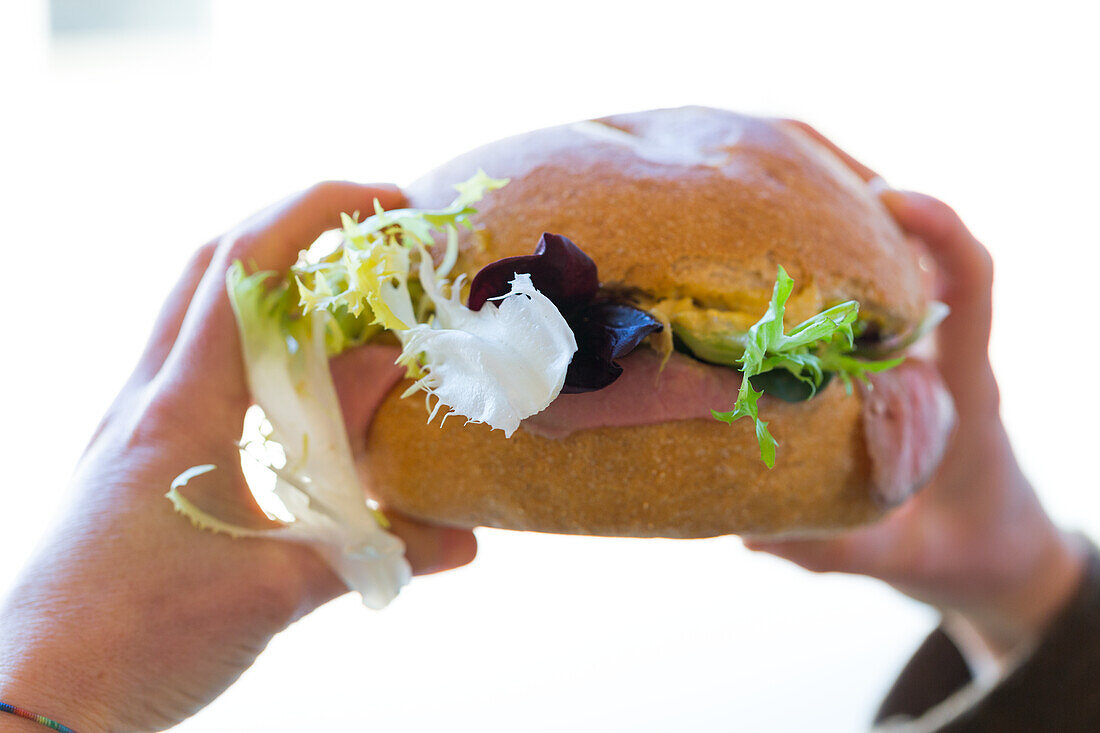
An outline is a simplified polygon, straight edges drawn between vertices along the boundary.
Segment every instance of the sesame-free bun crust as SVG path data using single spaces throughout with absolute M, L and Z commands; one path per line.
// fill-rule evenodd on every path
M 827 150 L 792 126 L 713 109 L 687 108 L 634 113 L 538 131 L 493 143 L 453 160 L 405 189 L 413 207 L 440 207 L 454 198 L 453 186 L 480 169 L 512 182 L 479 203 L 474 232 L 462 234 L 459 268 L 469 274 L 502 257 L 531 253 L 543 231 L 568 236 L 596 261 L 602 286 L 634 290 L 654 299 L 691 297 L 701 307 L 763 314 L 780 264 L 797 282 L 788 326 L 838 301 L 859 299 L 862 313 L 885 334 L 904 332 L 921 320 L 926 304 L 914 253 L 868 187 Z M 749 421 L 729 426 L 709 418 L 583 430 L 560 439 L 542 438 L 520 428 L 509 440 L 483 425 L 463 425 L 459 418 L 428 426 L 422 398 L 399 399 L 407 383 L 395 387 L 380 407 L 369 435 L 364 467 L 374 495 L 388 507 L 436 523 L 596 535 L 698 537 L 731 533 L 804 534 L 851 526 L 877 518 L 885 508 L 871 492 L 859 393 L 849 395 L 835 381 L 813 400 L 792 405 L 764 397 L 760 411 L 782 443 L 775 469 L 765 468 Z
M 477 233 L 465 236 L 463 266 L 471 275 L 501 257 L 531 254 L 543 231 L 568 236 L 595 260 L 603 286 L 627 286 L 657 298 L 693 297 L 700 305 L 763 314 L 780 264 L 796 282 L 797 293 L 813 292 L 815 296 L 799 299 L 803 313 L 788 313 L 792 324 L 840 301 L 858 299 L 864 316 L 880 322 L 886 332 L 899 332 L 919 321 L 926 307 L 915 256 L 896 225 L 866 184 L 825 148 L 791 125 L 708 108 L 684 108 L 627 114 L 541 130 L 495 142 L 455 159 L 411 185 L 407 191 L 414 207 L 444 206 L 456 196 L 453 186 L 483 168 L 490 176 L 511 178 L 511 183 L 478 203 Z
M 753 428 L 747 420 L 729 426 L 712 419 L 683 420 L 647 425 L 582 430 L 560 439 L 542 438 L 520 428 L 510 439 L 484 425 L 467 425 L 453 417 L 443 427 L 426 425 L 423 399 L 399 399 L 401 384 L 382 404 L 368 440 L 367 470 L 374 492 L 388 508 L 435 523 L 578 534 L 647 537 L 703 537 L 734 533 L 799 533 L 855 525 L 878 517 L 884 509 L 867 488 L 868 463 L 859 416 L 860 402 L 834 383 L 809 403 L 791 404 L 762 399 L 759 407 L 782 444 L 775 468 L 769 471 L 761 462 Z

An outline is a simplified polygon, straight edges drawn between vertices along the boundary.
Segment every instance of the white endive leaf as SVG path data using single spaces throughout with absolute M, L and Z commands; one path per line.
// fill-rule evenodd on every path
M 316 311 L 301 319 L 288 319 L 275 301 L 279 291 L 267 292 L 265 272 L 246 277 L 238 263 L 228 272 L 227 285 L 240 331 L 249 385 L 253 396 L 273 428 L 270 439 L 281 445 L 287 461 L 282 468 L 270 467 L 278 476 L 274 491 L 295 519 L 284 529 L 271 530 L 264 535 L 304 542 L 315 547 L 352 589 L 360 593 L 365 604 L 375 609 L 385 606 L 411 578 L 411 570 L 404 556 L 404 542 L 384 530 L 366 501 L 357 473 L 329 367 L 324 338 L 326 311 Z
M 434 322 L 398 332 L 404 347 L 399 364 L 418 365 L 425 374 L 409 392 L 421 389 L 439 399 L 429 419 L 443 406 L 448 410 L 444 417 L 457 414 L 474 423 L 485 423 L 510 437 L 524 419 L 546 408 L 561 392 L 568 366 L 578 347 L 571 329 L 555 305 L 535 289 L 528 274 L 517 274 L 507 295 L 475 312 L 460 303 L 461 279 L 453 284 L 450 299 L 442 294 L 428 255 L 422 251 L 419 279 L 435 306 Z

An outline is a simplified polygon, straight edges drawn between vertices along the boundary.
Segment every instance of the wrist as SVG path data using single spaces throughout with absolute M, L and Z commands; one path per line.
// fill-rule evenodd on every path
M 1008 589 L 991 603 L 977 607 L 945 610 L 945 615 L 953 614 L 973 629 L 994 656 L 1001 660 L 1009 658 L 1021 649 L 1037 642 L 1055 619 L 1069 604 L 1079 588 L 1084 574 L 1086 554 L 1084 541 L 1080 537 L 1052 528 L 1050 535 L 1041 545 L 1036 557 L 1027 569 L 1022 582 Z
M 68 624 L 61 605 L 38 593 L 29 584 L 23 583 L 0 606 L 0 701 L 46 717 L 82 733 L 98 733 L 109 730 L 108 706 L 101 689 L 107 674 L 101 659 L 87 654 L 88 638 Z M 26 729 L 30 722 L 5 713 L 0 718 L 0 733 L 7 733 L 6 724 L 14 731 Z
M 108 730 L 107 726 L 92 712 L 85 702 L 66 693 L 46 690 L 0 674 L 0 701 L 45 717 L 70 728 L 79 733 L 100 733 Z M 0 713 L 0 733 L 30 733 L 49 729 L 38 723 L 7 713 Z

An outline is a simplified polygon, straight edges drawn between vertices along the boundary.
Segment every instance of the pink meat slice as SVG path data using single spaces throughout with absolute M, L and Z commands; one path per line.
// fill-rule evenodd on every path
M 871 385 L 859 385 L 864 399 L 862 417 L 872 472 L 872 485 L 879 501 L 888 506 L 899 504 L 932 477 L 946 450 L 956 419 L 953 401 L 937 370 L 928 362 L 911 358 L 896 368 L 871 376 Z
M 652 424 L 675 420 L 711 418 L 711 409 L 731 409 L 741 382 L 736 369 L 705 364 L 674 352 L 662 372 L 660 357 L 650 349 L 639 349 L 620 361 L 624 371 L 618 380 L 603 390 L 588 393 L 560 395 L 547 409 L 523 421 L 522 428 L 545 438 L 562 438 L 578 430 Z M 864 404 L 862 418 L 871 466 L 872 492 L 885 505 L 897 505 L 931 477 L 946 448 L 955 419 L 954 404 L 936 369 L 926 362 L 911 358 L 897 368 L 871 376 L 871 385 L 859 385 Z
M 644 348 L 635 351 L 618 362 L 623 368 L 623 374 L 607 388 L 593 392 L 560 395 L 543 411 L 523 421 L 522 428 L 541 437 L 562 438 L 577 430 L 650 424 L 711 416 L 710 409 L 731 409 L 741 382 L 739 374 L 735 369 L 708 365 L 678 353 L 673 353 L 662 371 L 660 356 L 650 349 Z

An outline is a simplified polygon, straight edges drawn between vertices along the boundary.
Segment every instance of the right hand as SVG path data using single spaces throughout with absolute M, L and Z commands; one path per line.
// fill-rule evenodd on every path
M 779 541 L 745 540 L 747 548 L 769 552 L 817 572 L 834 571 L 862 574 L 882 579 L 906 594 L 964 618 L 996 653 L 1004 653 L 1038 634 L 1071 597 L 1083 573 L 1083 549 L 1077 539 L 1054 527 L 1017 463 L 999 414 L 999 391 L 988 357 L 992 304 L 992 259 L 951 208 L 933 197 L 887 189 L 879 195 L 901 228 L 924 244 L 936 264 L 938 296 L 952 311 L 936 332 L 936 364 L 954 398 L 958 414 L 956 430 L 938 472 L 924 489 L 879 523 L 828 539 Z M 794 125 L 836 153 L 869 184 L 878 177 L 804 123 Z

